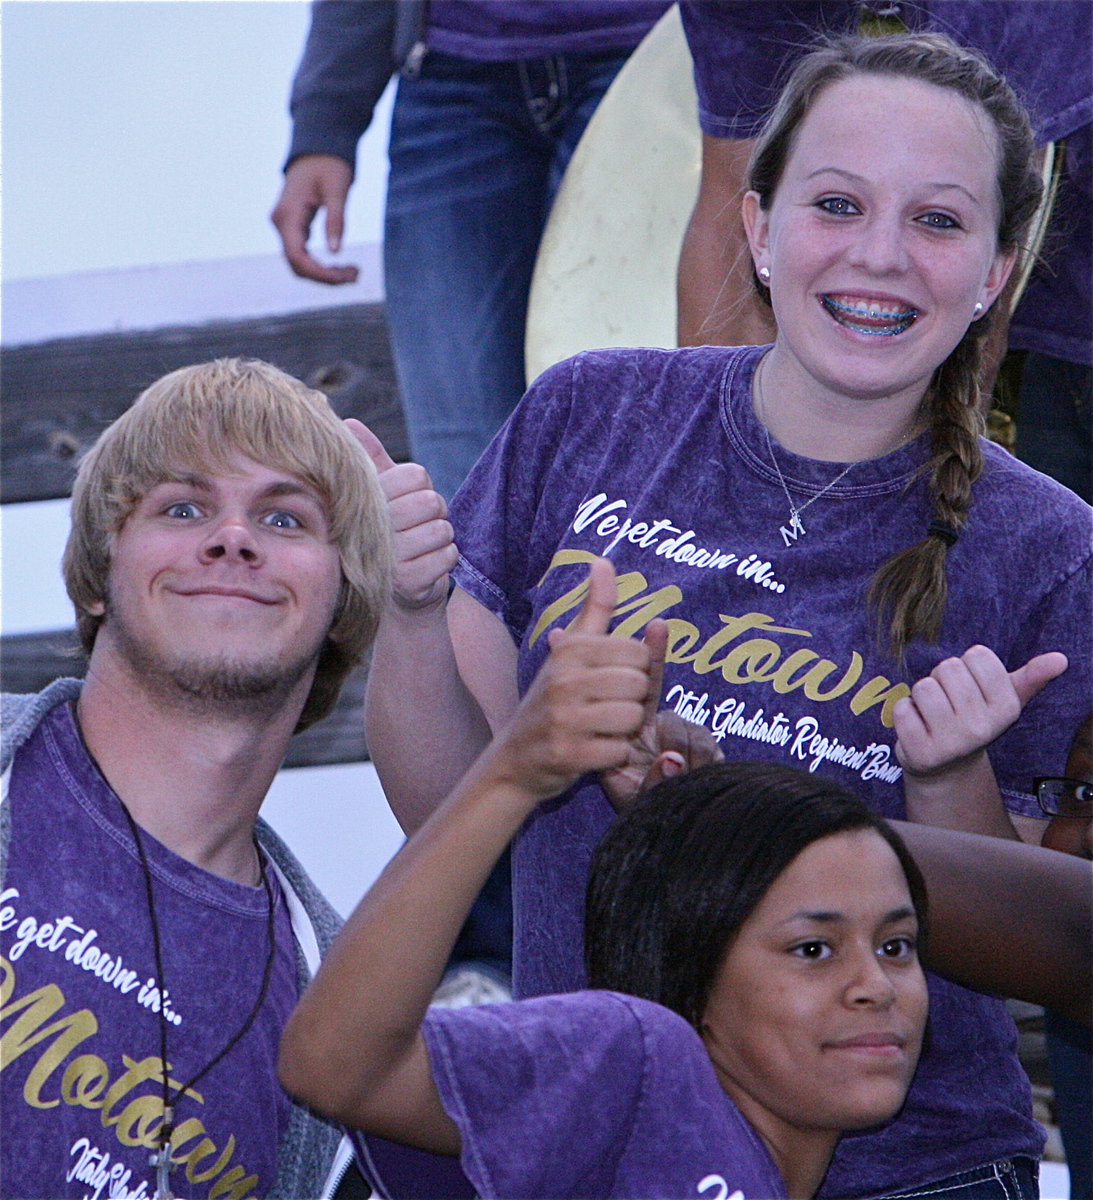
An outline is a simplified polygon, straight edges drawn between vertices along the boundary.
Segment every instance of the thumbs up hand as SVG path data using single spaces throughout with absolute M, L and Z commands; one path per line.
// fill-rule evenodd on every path
M 588 594 L 569 628 L 550 631 L 550 655 L 506 731 L 514 765 L 523 772 L 525 785 L 533 779 L 540 798 L 557 794 L 582 775 L 597 770 L 610 801 L 621 812 L 642 791 L 662 779 L 723 757 L 710 733 L 668 711 L 659 711 L 668 630 L 663 620 L 650 621 L 642 641 L 611 636 L 607 632 L 616 601 L 615 572 L 609 560 L 595 558 L 590 565 Z
M 447 603 L 448 575 L 457 562 L 458 553 L 444 498 L 435 491 L 426 469 L 414 462 L 394 463 L 379 438 L 359 420 L 346 419 L 347 428 L 364 448 L 376 469 L 386 501 L 392 528 L 394 567 L 393 600 L 400 608 L 411 610 Z
M 595 559 L 590 565 L 588 593 L 580 611 L 567 629 L 551 631 L 549 656 L 501 737 L 508 771 L 522 786 L 542 799 L 557 794 L 583 774 L 625 765 L 631 754 L 630 742 L 642 728 L 652 688 L 659 688 L 659 672 L 655 677 L 649 648 L 640 641 L 610 636 L 607 631 L 616 600 L 614 568 L 606 559 Z
M 1038 655 L 1013 672 L 1008 672 L 995 653 L 983 645 L 972 646 L 962 656 L 946 659 L 912 687 L 910 696 L 900 699 L 893 708 L 897 759 L 909 775 L 934 776 L 953 768 L 983 750 L 1017 720 L 1026 704 L 1045 686 L 1067 669 L 1067 658 L 1057 651 Z

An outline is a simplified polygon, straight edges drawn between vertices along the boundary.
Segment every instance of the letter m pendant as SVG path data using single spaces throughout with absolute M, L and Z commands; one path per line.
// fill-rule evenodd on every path
M 806 532 L 797 512 L 791 513 L 791 520 L 788 527 L 782 526 L 779 531 L 782 535 L 785 546 L 789 546 Z

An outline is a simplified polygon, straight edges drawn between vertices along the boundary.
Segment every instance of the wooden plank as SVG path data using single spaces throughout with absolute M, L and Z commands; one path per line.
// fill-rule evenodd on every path
M 368 756 L 363 727 L 363 704 L 368 668 L 362 664 L 347 680 L 334 710 L 328 717 L 292 739 L 284 766 L 291 767 L 336 764 L 367 760 Z M 0 686 L 4 692 L 36 692 L 61 675 L 82 677 L 86 669 L 86 660 L 82 653 L 74 629 L 6 636 L 0 639 Z
M 0 349 L 3 403 L 0 407 L 0 502 L 55 499 L 69 494 L 79 459 L 106 425 L 126 409 L 146 386 L 172 369 L 218 357 L 243 356 L 265 359 L 326 393 L 339 416 L 356 416 L 375 430 L 397 462 L 408 458 L 408 446 L 382 304 L 362 304 L 268 317 L 63 339 Z
M 291 767 L 336 764 L 367 760 L 369 756 L 365 740 L 363 710 L 367 678 L 367 664 L 362 664 L 350 675 L 342 689 L 336 706 L 331 714 L 307 730 L 292 738 L 284 766 Z
M 83 677 L 86 669 L 86 660 L 74 628 L 28 634 L 6 635 L 0 639 L 0 688 L 5 692 L 27 693 L 39 691 L 54 679 L 63 676 Z

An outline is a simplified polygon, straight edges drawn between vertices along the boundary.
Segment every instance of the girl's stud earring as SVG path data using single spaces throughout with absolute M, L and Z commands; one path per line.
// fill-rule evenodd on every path
M 765 283 L 769 283 L 771 275 L 770 269 L 765 266 L 758 268 L 758 275 Z
M 977 317 L 981 314 L 983 310 L 983 306 L 982 302 L 977 302 L 974 307 L 973 313 L 973 317 Z

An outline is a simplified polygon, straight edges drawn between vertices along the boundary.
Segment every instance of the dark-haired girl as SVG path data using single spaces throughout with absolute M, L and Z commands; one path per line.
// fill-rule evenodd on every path
M 286 1087 L 336 1118 L 375 1136 L 359 1142 L 365 1168 L 381 1195 L 512 1197 L 809 1197 L 816 1191 L 840 1131 L 873 1125 L 899 1110 L 915 1065 L 926 1019 L 927 990 L 918 955 L 927 911 L 922 878 L 899 837 L 863 803 L 821 776 L 762 763 L 716 764 L 674 778 L 679 756 L 661 755 L 655 769 L 665 778 L 616 822 L 595 853 L 588 896 L 586 959 L 592 991 L 463 1009 L 427 1009 L 463 917 L 490 867 L 527 814 L 581 771 L 623 765 L 657 698 L 664 628 L 655 622 L 644 645 L 606 635 L 616 593 L 611 567 L 597 559 L 583 610 L 568 631 L 553 635 L 551 655 L 510 724 L 431 820 L 415 834 L 350 920 L 286 1029 L 280 1067 Z M 1040 862 L 1049 852 L 973 836 L 992 860 L 978 878 L 945 843 L 967 836 L 908 825 L 927 874 L 938 896 L 940 961 L 980 985 L 1025 987 L 1030 996 L 1080 1004 L 1089 972 L 1089 872 L 1076 861 L 1063 882 Z M 1072 912 L 1077 934 L 1061 920 L 1043 924 L 1044 901 Z M 439 1166 L 421 1150 L 459 1157 L 465 1177 Z M 1036 973 L 1013 964 L 1031 950 L 1050 969 Z M 1011 919 L 1021 932 L 1005 950 L 999 930 Z
M 584 770 L 623 764 L 659 681 L 641 644 L 605 635 L 614 600 L 614 573 L 601 560 L 577 623 L 555 640 L 550 659 L 508 727 L 431 820 L 414 836 L 354 914 L 287 1028 L 280 1064 L 287 1089 L 351 1126 L 423 1149 L 456 1156 L 479 1197 L 807 1197 L 815 1193 L 839 1133 L 892 1117 L 904 1099 L 918 1056 L 929 1001 L 917 948 L 926 913 L 922 882 L 902 843 L 863 803 L 821 778 L 765 765 L 718 767 L 664 783 L 612 830 L 598 854 L 589 901 L 589 970 L 595 991 L 473 1008 L 426 1010 L 464 915 L 491 866 L 529 812 Z M 424 1183 L 411 1181 L 408 1194 L 423 1196 Z

